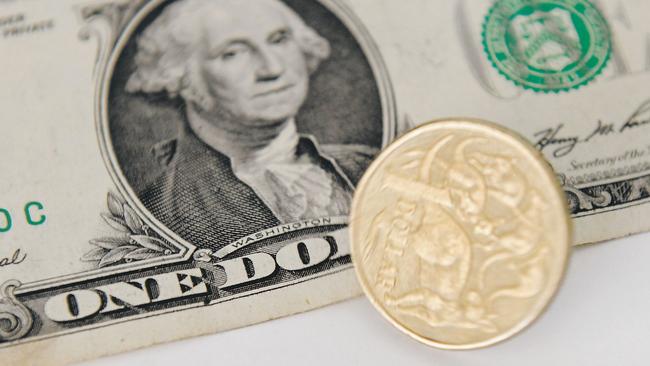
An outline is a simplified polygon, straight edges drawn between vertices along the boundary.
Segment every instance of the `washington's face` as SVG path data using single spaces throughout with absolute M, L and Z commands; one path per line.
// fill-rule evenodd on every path
M 202 65 L 203 76 L 214 99 L 217 109 L 244 124 L 255 126 L 264 125 L 294 117 L 305 100 L 308 88 L 309 75 L 305 57 L 298 45 L 283 13 L 278 9 L 265 2 L 247 1 L 245 2 L 224 2 L 220 9 L 207 17 L 210 21 L 205 25 L 206 47 Z

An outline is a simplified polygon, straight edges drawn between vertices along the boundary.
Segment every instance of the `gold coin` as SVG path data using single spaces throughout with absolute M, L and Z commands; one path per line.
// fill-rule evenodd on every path
M 374 306 L 396 327 L 424 344 L 447 349 L 468 349 L 488 346 L 513 336 L 534 321 L 551 301 L 562 280 L 570 253 L 572 230 L 565 198 L 553 171 L 540 153 L 521 137 L 491 123 L 475 120 L 447 120 L 433 122 L 412 130 L 384 150 L 369 168 L 359 184 L 352 205 L 350 227 L 352 257 L 360 283 Z

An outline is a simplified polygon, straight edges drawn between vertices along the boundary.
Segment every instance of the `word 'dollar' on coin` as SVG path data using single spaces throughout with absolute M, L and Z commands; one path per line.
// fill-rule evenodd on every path
M 489 123 L 478 121 L 450 120 L 430 123 L 413 130 L 394 142 L 376 159 L 362 179 L 353 202 L 350 227 L 353 259 L 362 286 L 373 304 L 395 326 L 420 341 L 432 346 L 450 349 L 467 349 L 487 346 L 509 338 L 534 321 L 551 301 L 563 277 L 570 252 L 572 230 L 564 195 L 551 168 L 537 151 L 520 137 Z

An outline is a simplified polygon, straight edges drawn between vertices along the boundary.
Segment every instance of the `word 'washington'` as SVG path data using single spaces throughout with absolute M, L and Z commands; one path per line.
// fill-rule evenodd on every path
M 315 219 L 302 221 L 289 224 L 285 224 L 249 235 L 231 244 L 234 248 L 236 248 L 264 239 L 286 233 L 301 230 L 308 228 L 333 224 L 331 218 L 322 218 L 320 219 Z

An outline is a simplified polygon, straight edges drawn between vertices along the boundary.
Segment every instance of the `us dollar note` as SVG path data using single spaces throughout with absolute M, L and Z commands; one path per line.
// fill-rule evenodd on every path
M 648 27 L 642 16 L 650 10 L 644 1 L 541 0 L 537 1 L 343 0 L 10 1 L 0 2 L 0 45 L 2 130 L 0 144 L 0 358 L 10 364 L 60 364 L 200 334 L 244 326 L 335 302 L 358 294 L 349 253 L 347 215 L 356 183 L 377 152 L 408 127 L 447 115 L 491 119 L 519 132 L 544 152 L 563 184 L 575 223 L 578 243 L 594 242 L 646 230 L 650 180 L 647 134 L 650 117 Z M 499 165 L 483 167 L 498 175 Z M 505 195 L 517 194 L 505 184 Z

